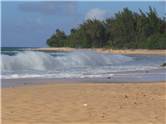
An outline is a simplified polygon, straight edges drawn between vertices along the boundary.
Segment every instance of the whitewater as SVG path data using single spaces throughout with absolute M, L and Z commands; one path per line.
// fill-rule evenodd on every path
M 156 76 L 160 76 L 156 79 L 164 80 L 165 72 L 166 72 L 165 68 L 160 66 L 165 61 L 165 57 L 161 56 L 154 56 L 124 55 L 119 55 L 102 53 L 98 53 L 94 51 L 77 50 L 72 52 L 43 52 L 28 50 L 19 50 L 13 49 L 15 50 L 5 50 L 1 51 L 1 61 L 0 65 L 1 71 L 1 78 L 4 79 L 32 78 L 53 78 L 57 79 L 64 78 L 62 79 L 81 78 L 79 79 L 86 78 L 107 78 L 114 77 L 112 78 L 122 77 L 131 78 L 131 75 L 139 77 L 147 76 L 147 78 L 153 78 Z M 147 71 L 152 72 L 147 74 Z

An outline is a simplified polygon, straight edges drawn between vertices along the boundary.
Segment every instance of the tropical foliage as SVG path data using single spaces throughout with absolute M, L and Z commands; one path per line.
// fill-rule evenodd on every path
M 150 49 L 166 49 L 166 23 L 165 18 L 160 18 L 157 14 L 156 10 L 149 7 L 149 12 L 145 13 L 144 12 L 140 10 L 139 13 L 133 12 L 127 8 L 124 8 L 123 11 L 120 11 L 114 15 L 114 17 L 109 18 L 105 20 L 101 21 L 95 19 L 93 20 L 87 20 L 82 24 L 81 24 L 76 28 L 71 29 L 70 33 L 71 34 L 67 35 L 62 31 L 58 29 L 57 29 L 55 34 L 52 35 L 47 41 L 48 46 L 53 47 L 66 47 L 87 48 L 102 48 L 104 47 L 116 49 L 135 49 L 139 48 Z

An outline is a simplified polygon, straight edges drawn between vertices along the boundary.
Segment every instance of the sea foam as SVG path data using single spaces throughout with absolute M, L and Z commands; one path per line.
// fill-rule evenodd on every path
M 24 51 L 17 53 L 18 54 L 12 56 L 8 55 L 2 55 L 1 68 L 2 71 L 19 70 L 53 70 L 71 67 L 78 67 L 97 66 L 102 66 L 121 63 L 132 61 L 132 58 L 127 56 L 121 55 L 99 54 L 101 53 L 91 52 L 79 51 L 68 53 L 63 55 L 59 55 L 55 54 L 54 56 L 50 54 L 42 52 L 30 51 Z

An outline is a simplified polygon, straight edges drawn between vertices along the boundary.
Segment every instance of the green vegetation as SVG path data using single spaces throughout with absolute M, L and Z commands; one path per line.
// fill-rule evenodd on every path
M 71 29 L 70 33 L 71 34 L 67 35 L 62 31 L 58 29 L 57 29 L 55 34 L 52 35 L 47 41 L 48 46 L 53 47 L 66 47 L 87 48 L 101 48 L 126 49 L 136 49 L 140 48 L 147 49 L 166 49 L 166 23 L 165 18 L 161 19 L 157 14 L 155 10 L 150 7 L 149 8 L 149 12 L 145 13 L 143 13 L 140 9 L 139 13 L 133 12 L 127 8 L 125 8 L 121 11 L 115 14 L 115 16 L 107 19 L 103 21 L 95 20 L 97 19 L 91 20 L 87 20 L 82 24 L 81 24 L 76 28 Z
M 165 67 L 166 67 L 166 63 L 164 63 L 160 66 Z

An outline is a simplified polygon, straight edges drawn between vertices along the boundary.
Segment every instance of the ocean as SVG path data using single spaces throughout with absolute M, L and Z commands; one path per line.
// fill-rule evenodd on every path
M 94 51 L 82 50 L 78 50 L 71 52 L 45 52 L 33 51 L 32 48 L 1 48 L 1 61 L 0 65 L 1 71 L 1 78 L 4 79 L 98 79 L 105 79 L 111 81 L 117 81 L 121 82 L 124 81 L 128 82 L 137 81 L 166 81 L 166 68 L 160 66 L 166 61 L 165 56 L 153 55 L 120 55 L 108 53 L 98 53 Z

